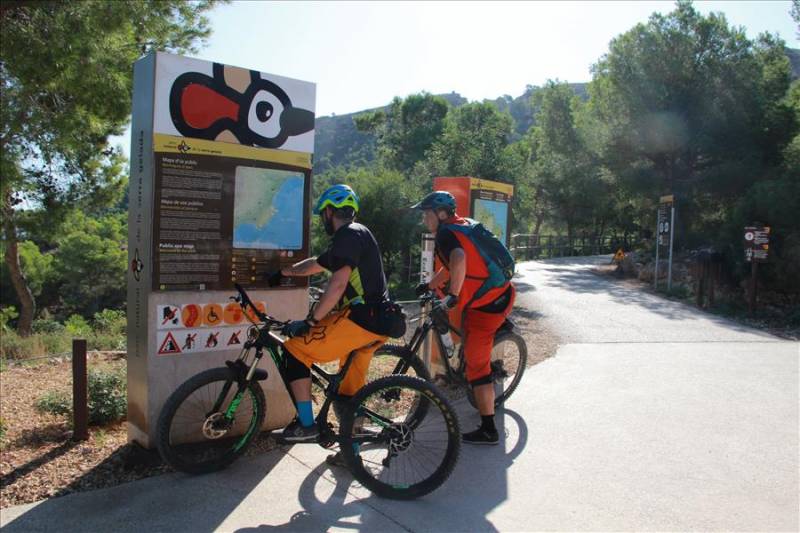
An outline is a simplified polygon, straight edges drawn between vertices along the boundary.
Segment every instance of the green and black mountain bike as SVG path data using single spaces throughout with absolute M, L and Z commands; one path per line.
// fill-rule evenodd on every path
M 401 499 L 411 499 L 425 495 L 442 485 L 452 472 L 459 457 L 461 440 L 458 418 L 446 398 L 430 381 L 407 375 L 391 375 L 371 381 L 350 399 L 339 396 L 338 388 L 353 359 L 352 352 L 340 372 L 333 374 L 312 364 L 312 382 L 323 390 L 325 399 L 315 421 L 320 430 L 319 445 L 326 448 L 338 444 L 350 471 L 361 484 L 380 496 Z M 259 382 L 268 378 L 267 371 L 257 367 L 265 352 L 271 356 L 291 397 L 285 374 L 285 358 L 282 338 L 275 333 L 287 325 L 257 310 L 242 287 L 237 285 L 238 296 L 231 298 L 240 304 L 246 315 L 249 308 L 258 319 L 249 330 L 248 337 L 238 358 L 222 367 L 201 372 L 178 387 L 166 401 L 157 423 L 157 447 L 164 461 L 176 470 L 192 473 L 206 473 L 224 468 L 240 456 L 259 432 L 265 418 L 267 403 Z M 330 407 L 335 400 L 341 406 L 338 432 L 328 420 Z
M 386 374 L 400 375 L 415 374 L 424 379 L 431 379 L 428 370 L 419 355 L 425 340 L 432 332 L 432 340 L 440 355 L 438 365 L 444 371 L 435 376 L 434 380 L 437 384 L 465 392 L 470 403 L 475 407 L 475 399 L 466 376 L 466 363 L 463 351 L 463 344 L 455 346 L 445 340 L 451 331 L 460 338 L 462 333 L 450 324 L 444 304 L 431 291 L 420 298 L 420 306 L 425 311 L 415 318 L 419 323 L 408 342 L 404 344 L 386 344 L 377 349 L 372 361 L 383 361 L 384 367 L 392 367 Z M 490 362 L 493 382 L 495 387 L 495 405 L 499 405 L 509 398 L 519 385 L 527 365 L 527 346 L 522 336 L 516 331 L 516 327 L 510 319 L 506 319 L 495 335 Z

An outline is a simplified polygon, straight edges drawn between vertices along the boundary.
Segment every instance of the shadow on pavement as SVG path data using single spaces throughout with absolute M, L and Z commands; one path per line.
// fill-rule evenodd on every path
M 265 459 L 259 463 L 259 473 L 248 472 L 246 464 L 236 463 L 220 473 L 193 476 L 173 473 L 148 478 L 102 490 L 89 491 L 43 501 L 9 522 L 3 519 L 2 532 L 9 533 L 40 531 L 98 531 L 135 532 L 151 530 L 194 531 L 212 531 L 225 521 L 264 477 L 284 458 L 285 454 L 276 450 L 264 455 Z M 218 481 L 223 476 L 234 480 L 225 482 L 233 490 L 222 490 Z
M 312 531 L 319 527 L 321 512 L 328 518 L 327 527 L 363 531 L 375 531 L 386 527 L 387 520 L 397 525 L 397 530 L 412 531 L 469 531 L 494 532 L 498 530 L 488 517 L 492 510 L 508 498 L 508 469 L 525 448 L 528 441 L 528 429 L 522 417 L 514 411 L 501 408 L 497 412 L 498 431 L 505 437 L 498 446 L 477 446 L 463 445 L 458 463 L 452 475 L 439 489 L 420 499 L 409 501 L 390 500 L 371 495 L 363 499 L 347 499 L 354 478 L 343 468 L 332 468 L 323 462 L 315 466 L 301 484 L 299 496 L 303 509 L 295 513 L 287 523 L 275 525 L 263 524 L 257 527 L 239 529 L 236 533 L 250 533 L 272 531 Z M 458 412 L 462 431 L 468 431 L 479 422 L 479 417 L 465 399 L 454 404 Z M 317 483 L 330 483 L 331 476 L 335 481 L 335 488 L 326 501 L 317 498 Z M 377 513 L 364 513 L 365 504 Z M 360 524 L 347 520 L 361 518 Z

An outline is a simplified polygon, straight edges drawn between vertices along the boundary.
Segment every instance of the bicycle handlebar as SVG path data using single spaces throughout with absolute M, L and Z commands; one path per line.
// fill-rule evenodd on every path
M 263 322 L 272 329 L 277 329 L 278 327 L 282 327 L 289 323 L 289 321 L 281 321 L 274 318 L 261 311 L 256 307 L 243 287 L 239 283 L 234 283 L 234 286 L 240 295 L 237 297 L 235 296 L 230 298 L 238 303 L 246 313 L 248 306 L 259 320 Z

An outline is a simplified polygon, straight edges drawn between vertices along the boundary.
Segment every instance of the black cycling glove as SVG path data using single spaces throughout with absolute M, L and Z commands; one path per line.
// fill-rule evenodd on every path
M 281 282 L 286 276 L 283 276 L 280 270 L 266 274 L 265 278 L 269 287 L 275 287 L 279 286 Z
M 291 337 L 304 336 L 310 331 L 312 324 L 307 320 L 295 320 L 290 322 L 285 326 L 281 330 L 284 335 Z
M 415 294 L 418 296 L 422 296 L 431 290 L 427 282 L 426 282 L 418 284 L 415 288 Z

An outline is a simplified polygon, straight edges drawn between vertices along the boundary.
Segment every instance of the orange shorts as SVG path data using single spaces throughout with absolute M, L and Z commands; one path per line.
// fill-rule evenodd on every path
M 290 338 L 283 346 L 298 360 L 309 367 L 314 363 L 325 363 L 338 360 L 340 370 L 350 353 L 357 350 L 356 355 L 340 385 L 339 394 L 354 395 L 365 383 L 370 362 L 375 351 L 386 341 L 387 337 L 371 333 L 348 319 L 349 309 L 330 314 L 313 326 L 306 336 Z
M 455 328 L 461 329 L 463 316 L 464 352 L 466 364 L 466 379 L 471 382 L 487 376 L 491 373 L 491 354 L 496 332 L 504 322 L 506 318 L 511 312 L 515 298 L 515 291 L 512 287 L 512 295 L 507 307 L 502 313 L 489 313 L 468 309 L 462 316 L 462 310 L 458 308 L 452 309 L 448 317 Z M 453 342 L 459 342 L 456 336 Z

